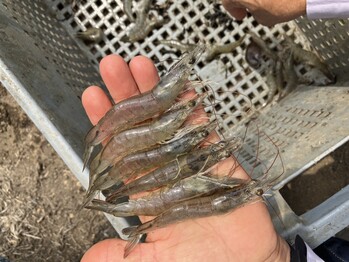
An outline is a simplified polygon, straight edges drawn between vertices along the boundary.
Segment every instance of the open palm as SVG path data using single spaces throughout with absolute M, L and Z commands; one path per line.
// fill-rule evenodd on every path
M 275 233 L 267 208 L 263 202 L 249 204 L 223 216 L 216 216 L 192 220 L 180 223 L 149 233 L 146 242 L 138 245 L 135 249 L 125 260 L 123 259 L 124 249 L 127 242 L 119 239 L 111 239 L 103 241 L 90 248 L 82 258 L 83 262 L 95 261 L 102 262 L 127 261 L 248 261 L 289 261 L 289 251 L 287 243 Z M 157 71 L 151 60 L 143 56 L 136 57 L 127 65 L 119 55 L 110 55 L 103 59 L 100 64 L 101 75 L 114 101 L 118 102 L 129 97 L 150 90 L 159 80 Z M 84 91 L 82 98 L 82 103 L 92 124 L 96 124 L 112 106 L 106 94 L 99 87 L 91 86 Z M 235 171 L 234 176 L 241 178 L 248 178 L 243 168 L 239 168 Z M 141 217 L 142 222 L 149 220 Z

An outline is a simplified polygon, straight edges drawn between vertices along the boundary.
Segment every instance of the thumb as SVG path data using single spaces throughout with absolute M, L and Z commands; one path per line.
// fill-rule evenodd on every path
M 84 255 L 81 260 L 81 262 L 116 262 L 123 261 L 127 262 L 136 261 L 152 261 L 153 256 L 152 251 L 155 250 L 151 247 L 152 243 L 146 243 L 138 244 L 137 246 L 128 257 L 124 259 L 124 249 L 128 242 L 123 240 L 117 239 L 109 239 L 100 242 L 91 247 Z

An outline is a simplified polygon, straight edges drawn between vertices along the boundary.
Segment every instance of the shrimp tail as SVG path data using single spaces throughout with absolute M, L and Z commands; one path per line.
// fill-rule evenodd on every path
M 86 145 L 85 150 L 83 156 L 83 167 L 82 171 L 84 171 L 89 162 L 90 158 L 94 148 L 94 146 L 90 146 Z
M 125 247 L 124 252 L 124 259 L 128 256 L 140 241 L 143 235 L 142 234 L 138 234 L 140 235 L 137 235 L 130 240 Z
M 97 194 L 99 192 L 96 190 L 90 190 L 92 191 L 88 191 L 85 199 L 81 205 L 81 206 L 78 207 L 78 211 L 79 211 L 83 208 L 87 206 L 93 199 Z

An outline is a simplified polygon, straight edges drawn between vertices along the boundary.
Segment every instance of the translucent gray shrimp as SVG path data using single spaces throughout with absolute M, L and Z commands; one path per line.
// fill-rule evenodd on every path
M 133 0 L 123 0 L 123 10 L 127 17 L 131 22 L 134 22 L 135 20 L 135 18 L 132 12 Z
M 166 23 L 166 19 L 159 19 L 156 17 L 149 18 L 149 12 L 152 2 L 152 0 L 143 0 L 143 1 L 136 13 L 136 18 L 134 21 L 135 23 L 131 29 L 129 30 L 128 35 L 120 39 L 125 42 L 125 41 L 130 42 L 132 43 L 137 41 L 142 40 L 153 30 L 158 27 Z
M 100 190 L 104 190 L 123 181 L 121 180 L 135 177 L 142 172 L 147 171 L 155 167 L 159 167 L 174 159 L 178 156 L 191 150 L 206 138 L 214 129 L 217 125 L 216 121 L 210 123 L 202 123 L 186 134 L 168 143 L 163 144 L 156 148 L 151 150 L 143 151 L 128 155 L 121 160 L 106 174 L 100 177 L 98 177 L 94 183 L 94 188 Z
M 234 141 L 228 142 L 221 142 L 193 152 L 180 156 L 175 160 L 162 167 L 155 170 L 123 186 L 107 197 L 107 202 L 114 201 L 112 200 L 123 196 L 130 195 L 158 188 L 165 185 L 172 184 L 184 178 L 206 171 L 220 161 L 232 156 L 233 152 L 237 150 L 241 145 L 241 141 L 237 139 Z
M 275 64 L 269 68 L 267 70 L 266 82 L 267 82 L 269 89 L 268 96 L 266 101 L 264 105 L 265 106 L 272 102 L 278 90 L 279 92 L 279 96 L 282 92 L 282 89 L 284 84 L 283 75 L 283 69 L 281 61 L 277 60 Z
M 151 19 L 147 19 L 146 18 L 145 23 L 140 23 L 140 22 L 134 25 L 130 30 L 127 36 L 122 37 L 120 40 L 124 42 L 128 42 L 133 43 L 137 41 L 143 40 L 145 38 L 155 29 L 162 26 L 163 25 L 167 22 L 167 20 L 162 18 L 160 19 L 156 17 L 152 17 Z
M 323 73 L 327 78 L 327 82 L 323 83 L 326 84 L 331 84 L 335 83 L 336 79 L 335 75 L 329 70 L 328 65 L 321 60 L 315 53 L 308 51 L 304 49 L 300 46 L 293 42 L 291 38 L 289 36 L 285 36 L 285 42 L 283 43 L 285 47 L 290 49 L 293 55 L 295 61 L 299 63 L 303 63 L 317 69 Z M 313 79 L 314 82 L 317 79 Z
M 270 49 L 267 45 L 264 40 L 261 39 L 258 35 L 251 31 L 249 33 L 254 43 L 259 46 L 262 51 L 262 54 L 275 61 L 278 59 L 277 54 Z
M 207 47 L 206 56 L 206 61 L 210 62 L 218 56 L 222 54 L 225 54 L 230 53 L 234 50 L 239 46 L 241 45 L 244 40 L 246 36 L 247 35 L 244 35 L 237 41 L 230 43 L 222 45 L 211 45 Z
M 261 67 L 263 60 L 263 52 L 261 47 L 255 42 L 254 42 L 252 38 L 251 41 L 249 45 L 247 47 L 245 53 L 245 59 L 246 61 L 252 68 L 257 69 Z
M 86 148 L 84 155 L 84 167 L 88 162 L 94 147 L 103 141 L 109 139 L 111 135 L 127 129 L 138 123 L 142 122 L 157 115 L 162 113 L 172 106 L 179 93 L 184 89 L 188 78 L 194 65 L 197 61 L 204 50 L 203 46 L 198 46 L 187 54 L 174 66 L 170 70 L 153 89 L 149 91 L 122 101 L 113 106 L 106 114 L 88 133 L 85 139 Z
M 283 69 L 283 77 L 286 81 L 286 85 L 285 87 L 280 94 L 279 98 L 285 97 L 288 94 L 297 87 L 299 80 L 298 82 L 298 77 L 295 70 L 294 65 L 295 67 L 293 52 L 290 52 L 290 54 L 287 54 L 287 57 L 284 64 Z M 285 52 L 283 56 L 285 56 L 286 55 Z
M 208 62 L 212 61 L 213 59 L 222 54 L 230 53 L 239 46 L 240 46 L 246 36 L 246 35 L 242 36 L 239 40 L 232 43 L 221 45 L 216 44 L 212 45 L 206 45 L 206 49 L 205 60 Z M 184 43 L 180 41 L 176 40 L 160 40 L 160 43 L 176 49 L 179 50 L 184 53 L 185 52 L 191 52 L 191 51 L 196 45 L 194 44 Z
M 200 196 L 204 196 L 211 195 L 217 192 L 241 186 L 247 181 L 245 180 L 234 178 L 228 176 L 222 177 L 210 177 L 208 180 L 200 176 L 195 176 L 193 177 L 189 177 L 179 181 L 173 185 L 154 192 L 147 196 L 126 202 L 117 205 L 100 200 L 93 200 L 91 204 L 86 207 L 87 208 L 101 211 L 109 213 L 117 217 L 138 216 L 144 215 L 145 216 L 157 216 L 172 206 L 181 202 Z
M 166 45 L 170 47 L 178 50 L 183 53 L 188 52 L 195 48 L 195 46 L 197 45 L 193 44 L 184 43 L 178 40 L 171 39 L 169 40 L 160 40 L 159 42 L 164 45 Z
M 88 28 L 87 30 L 83 32 L 79 32 L 75 34 L 77 38 L 79 38 L 85 41 L 87 41 L 93 43 L 97 43 L 101 41 L 103 39 L 104 35 L 103 30 L 99 28 L 97 28 L 91 27 L 93 28 Z
M 263 184 L 258 181 L 252 180 L 241 187 L 224 190 L 210 196 L 200 197 L 181 202 L 171 207 L 152 220 L 137 226 L 126 228 L 121 232 L 131 237 L 138 235 L 147 233 L 157 229 L 165 227 L 169 225 L 187 220 L 205 217 L 225 214 L 247 203 L 261 199 L 261 197 L 268 188 Z

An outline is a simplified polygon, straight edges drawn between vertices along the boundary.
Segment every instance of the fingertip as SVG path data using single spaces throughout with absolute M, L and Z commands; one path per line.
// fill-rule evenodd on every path
M 137 85 L 140 92 L 144 92 L 150 90 L 157 84 L 159 80 L 159 76 L 156 68 L 152 60 L 144 56 L 136 56 L 130 61 L 129 66 L 135 81 Z
M 111 96 L 115 102 L 118 102 L 129 97 L 138 93 L 138 89 L 134 79 L 132 75 L 128 65 L 121 56 L 116 54 L 112 54 L 105 57 L 101 60 L 100 65 L 100 71 L 102 78 L 108 89 Z
M 92 246 L 83 256 L 81 260 L 81 262 L 110 262 L 123 261 L 124 248 L 126 244 L 126 242 L 122 240 L 118 239 L 108 239 L 103 241 L 102 241 Z
M 112 105 L 109 99 L 105 93 L 100 87 L 96 86 L 90 86 L 83 92 L 82 97 L 82 103 L 85 110 L 92 124 L 95 125 L 105 114 L 112 106 Z
M 244 19 L 247 15 L 247 13 L 246 9 L 240 8 L 234 8 L 229 11 L 229 12 L 236 20 L 240 21 Z
M 223 0 L 222 3 L 224 7 L 235 19 L 240 21 L 241 20 L 245 17 L 246 17 L 247 13 L 246 8 L 242 5 L 238 3 L 236 3 L 230 0 Z

